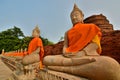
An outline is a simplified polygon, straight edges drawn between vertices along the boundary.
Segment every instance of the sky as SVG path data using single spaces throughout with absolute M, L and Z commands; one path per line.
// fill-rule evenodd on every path
M 40 35 L 45 38 L 55 43 L 56 43 L 61 39 L 59 38 L 63 37 L 65 32 L 72 27 L 71 19 L 70 18 L 70 14 L 73 8 L 75 2 L 77 4 L 79 8 L 83 11 L 85 17 L 83 18 L 86 18 L 90 16 L 95 14 L 97 15 L 103 13 L 101 14 L 105 15 L 110 22 L 112 25 L 113 23 L 113 28 L 116 30 L 120 30 L 120 9 L 119 11 L 120 4 L 120 0 L 0 0 L 0 32 L 14 27 L 15 26 L 16 26 L 22 30 L 25 36 L 31 36 L 32 31 L 36 25 L 40 25 L 39 26 L 41 33 Z

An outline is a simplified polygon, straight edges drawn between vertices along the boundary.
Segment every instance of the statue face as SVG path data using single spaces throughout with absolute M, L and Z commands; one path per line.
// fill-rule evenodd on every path
M 39 33 L 35 30 L 33 30 L 32 35 L 34 37 L 39 37 Z
M 71 20 L 73 24 L 73 25 L 79 22 L 82 23 L 83 23 L 83 18 L 82 14 L 78 11 L 73 11 L 75 12 L 72 12 L 71 16 Z

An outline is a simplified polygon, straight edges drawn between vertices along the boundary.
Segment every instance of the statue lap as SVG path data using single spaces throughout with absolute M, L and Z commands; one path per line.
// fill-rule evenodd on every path
M 85 77 L 89 79 L 96 80 L 119 80 L 120 78 L 120 66 L 118 62 L 111 58 L 106 56 L 86 56 L 79 58 L 73 58 L 74 60 L 74 62 L 80 62 L 80 63 L 76 63 L 79 65 L 73 65 L 72 61 L 71 59 L 71 62 L 69 58 L 66 58 L 62 61 L 64 61 L 63 63 L 67 63 L 69 65 L 60 65 L 62 62 L 60 60 L 60 64 L 59 62 L 59 57 L 61 56 L 54 56 L 57 58 L 53 58 L 53 60 L 55 60 L 57 64 L 52 63 L 50 62 L 49 64 L 45 62 L 47 58 L 51 58 L 50 57 L 52 58 L 53 56 L 46 56 L 46 58 L 44 60 L 44 64 L 47 65 L 48 68 L 54 70 L 68 73 L 79 76 Z M 81 65 L 81 61 L 85 61 L 83 60 L 88 60 L 88 62 L 84 63 L 83 62 Z M 91 59 L 96 59 L 93 61 L 91 61 Z M 58 63 L 59 65 L 57 67 L 57 65 Z M 69 61 L 69 64 L 68 63 Z
M 22 64 L 25 65 L 32 64 L 36 62 L 39 62 L 40 60 L 39 54 L 35 53 L 34 54 L 30 54 L 25 56 L 22 60 Z
M 87 51 L 84 52 L 84 51 L 77 52 L 79 53 L 75 55 L 66 55 L 68 56 L 64 55 L 65 56 L 61 55 L 49 56 L 44 57 L 43 63 L 50 69 L 57 71 L 65 72 L 68 73 L 79 76 L 85 77 L 89 79 L 96 80 L 119 80 L 120 78 L 120 66 L 118 62 L 112 58 L 106 56 L 102 56 L 96 55 L 95 46 L 96 48 L 98 47 L 94 44 L 90 44 L 83 49 Z M 91 52 L 86 54 L 85 52 Z M 85 54 L 84 55 L 81 56 L 81 54 Z M 93 56 L 92 54 L 93 52 Z M 90 51 L 91 50 L 93 51 Z

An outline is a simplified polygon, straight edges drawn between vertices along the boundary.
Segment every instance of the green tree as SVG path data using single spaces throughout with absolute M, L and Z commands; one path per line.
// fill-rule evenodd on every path
M 14 36 L 19 38 L 20 37 L 25 37 L 23 33 L 19 27 L 18 29 L 15 25 L 13 29 L 12 28 L 13 33 L 13 37 Z
M 24 35 L 22 31 L 21 31 L 19 27 L 18 29 L 15 25 L 14 28 L 9 29 L 5 31 L 0 32 L 0 51 L 3 49 L 7 50 L 5 51 L 10 51 L 18 49 L 20 46 L 21 48 L 21 39 L 18 37 L 24 37 Z
M 24 48 L 28 48 L 29 42 L 31 41 L 32 37 L 30 36 L 31 37 L 28 36 L 26 37 L 24 37 L 21 41 L 22 43 L 21 48 L 26 49 Z
M 46 38 L 40 37 L 42 40 L 44 46 L 49 45 L 55 44 L 54 43 L 50 41 Z
M 0 33 L 0 36 L 5 38 L 8 37 L 15 37 L 19 38 L 20 37 L 24 37 L 24 35 L 22 31 L 21 31 L 19 27 L 18 29 L 15 25 L 14 28 L 9 29 Z

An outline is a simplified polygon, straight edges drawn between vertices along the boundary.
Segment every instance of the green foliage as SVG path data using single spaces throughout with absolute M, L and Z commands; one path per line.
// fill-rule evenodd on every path
M 22 31 L 21 31 L 19 27 L 18 29 L 15 25 L 14 28 L 9 29 L 0 33 L 0 37 L 6 38 L 10 37 L 14 37 L 19 38 L 20 37 L 24 37 L 24 35 Z
M 0 52 L 1 52 L 3 48 L 6 52 L 10 51 L 14 51 L 22 48 L 23 49 L 28 48 L 29 43 L 32 38 L 33 37 L 29 36 L 25 37 L 23 33 L 19 27 L 18 29 L 15 25 L 14 28 L 9 29 L 5 31 L 0 32 Z M 46 38 L 41 37 L 41 38 L 43 42 L 43 44 L 44 46 L 49 45 L 54 43 L 50 41 Z
M 0 34 L 0 52 L 3 48 L 4 49 L 7 51 L 15 50 L 19 48 L 21 45 L 20 46 L 21 42 L 22 41 L 18 38 L 20 37 L 24 37 L 24 35 L 22 31 L 18 28 L 15 26 L 14 27 L 14 28 L 9 29 L 5 31 L 2 31 Z
M 40 37 L 42 40 L 44 46 L 54 44 L 54 43 L 50 41 L 46 38 Z
M 28 37 L 24 37 L 21 41 L 22 43 L 21 48 L 25 49 L 26 48 L 28 47 L 30 40 L 31 42 L 32 37 L 26 36 Z

